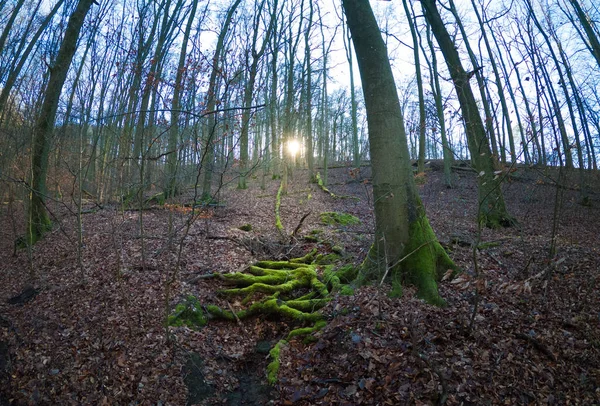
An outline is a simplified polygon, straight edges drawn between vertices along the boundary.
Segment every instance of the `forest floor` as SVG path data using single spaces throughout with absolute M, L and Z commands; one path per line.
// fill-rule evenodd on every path
M 503 186 L 508 209 L 519 221 L 518 227 L 483 231 L 477 242 L 475 173 L 460 170 L 454 173 L 455 189 L 444 187 L 441 171 L 430 168 L 420 180 L 420 192 L 434 231 L 463 272 L 458 278 L 440 283 L 440 292 L 449 305 L 443 309 L 424 304 L 409 286 L 401 298 L 389 298 L 387 284 L 358 288 L 353 296 L 336 295 L 322 311 L 328 322 L 309 345 L 294 339 L 282 348 L 278 383 L 268 386 L 265 375 L 269 349 L 295 326 L 290 320 L 255 317 L 236 322 L 212 320 L 198 331 L 185 327 L 164 327 L 166 283 L 181 262 L 168 306 L 169 312 L 187 295 L 196 295 L 201 303 L 239 309 L 240 302 L 216 295 L 223 282 L 198 276 L 239 271 L 258 260 L 298 258 L 314 248 L 325 254 L 335 245 L 343 247 L 345 263 L 361 263 L 372 241 L 374 227 L 369 167 L 363 167 L 359 173 L 343 168 L 329 170 L 329 188 L 334 194 L 354 198 L 335 198 L 308 182 L 306 171 L 297 170 L 280 205 L 285 237 L 275 229 L 274 208 L 279 182 L 269 180 L 263 190 L 258 179 L 252 179 L 248 190 L 237 190 L 235 179 L 223 186 L 219 196 L 221 204 L 205 208 L 182 240 L 189 209 L 179 203 L 189 203 L 193 196 L 187 194 L 169 205 L 138 211 L 85 203 L 81 267 L 77 257 L 77 224 L 72 205 L 49 204 L 57 226 L 29 252 L 21 250 L 13 257 L 15 234 L 24 222 L 22 213 L 3 205 L 0 214 L 0 405 L 168 405 L 315 405 L 530 404 L 583 405 L 600 404 L 600 174 L 589 173 L 591 206 L 578 205 L 579 193 L 575 188 L 563 189 L 555 238 L 556 256 L 549 257 L 556 197 L 556 171 L 520 168 Z M 328 211 L 346 212 L 360 218 L 360 224 L 345 226 L 320 224 L 320 213 Z M 475 285 L 480 287 L 478 307 L 471 332 L 469 328 L 475 300 Z M 289 237 L 306 213 L 310 213 L 293 239 Z M 303 239 L 307 235 L 318 236 L 318 243 Z M 247 223 L 252 226 L 251 232 L 238 229 Z M 479 279 L 474 272 L 474 258 L 479 266 Z M 140 212 L 145 232 L 140 235 Z M 179 231 L 174 239 L 170 230 Z

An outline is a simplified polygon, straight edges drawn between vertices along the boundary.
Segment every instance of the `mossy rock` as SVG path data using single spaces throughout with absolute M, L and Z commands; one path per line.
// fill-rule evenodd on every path
M 340 225 L 344 226 L 360 224 L 360 219 L 352 215 L 347 213 L 335 212 L 324 212 L 320 214 L 321 223 L 328 225 Z
M 183 302 L 178 304 L 175 308 L 173 312 L 168 318 L 168 325 L 177 327 L 186 326 L 192 328 L 199 328 L 206 325 L 207 321 L 203 313 L 201 305 L 197 298 L 192 295 L 188 295 Z

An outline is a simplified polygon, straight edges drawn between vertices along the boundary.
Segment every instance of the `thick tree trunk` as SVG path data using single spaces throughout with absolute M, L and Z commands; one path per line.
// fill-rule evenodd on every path
M 375 269 L 380 272 L 370 276 L 378 277 L 387 274 L 391 277 L 397 294 L 400 287 L 399 280 L 414 283 L 418 288 L 418 294 L 428 302 L 440 305 L 444 304 L 437 291 L 437 280 L 443 271 L 454 266 L 436 238 L 429 224 L 423 207 L 414 184 L 402 114 L 394 80 L 385 46 L 368 0 L 342 0 L 358 61 L 366 106 L 372 166 L 376 229 L 375 242 L 365 263 L 365 271 Z
M 77 41 L 86 16 L 94 0 L 80 0 L 75 10 L 69 19 L 65 34 L 54 65 L 50 70 L 50 78 L 46 90 L 40 114 L 34 127 L 31 189 L 27 225 L 28 240 L 32 245 L 50 228 L 51 224 L 45 205 L 46 181 L 48 162 L 48 157 L 51 135 L 54 128 L 59 99 L 71 62 L 76 50 Z

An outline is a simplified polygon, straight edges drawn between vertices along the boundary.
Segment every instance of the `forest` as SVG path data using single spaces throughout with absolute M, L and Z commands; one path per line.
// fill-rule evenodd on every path
M 0 5 L 0 405 L 600 405 L 600 127 L 600 6 L 593 0 L 1 0 Z

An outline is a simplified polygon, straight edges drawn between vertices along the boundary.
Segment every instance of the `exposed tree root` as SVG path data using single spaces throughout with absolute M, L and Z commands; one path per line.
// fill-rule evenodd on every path
M 337 195 L 330 191 L 324 184 L 322 178 L 321 178 L 319 173 L 317 172 L 315 176 L 318 185 L 325 193 L 329 194 L 332 198 L 337 199 L 352 199 L 358 201 L 361 199 L 355 196 L 341 195 Z
M 281 183 L 276 196 L 275 209 L 275 224 L 277 229 L 280 233 L 284 234 L 285 232 L 284 228 L 282 224 L 280 214 L 281 196 L 283 188 L 283 182 L 281 182 Z
M 279 341 L 270 352 L 272 360 L 267 369 L 267 376 L 270 383 L 276 382 L 279 365 L 279 353 L 282 346 L 295 337 L 309 335 L 325 326 L 325 317 L 320 311 L 331 299 L 331 293 L 335 291 L 348 294 L 354 291 L 345 284 L 356 277 L 356 272 L 352 266 L 346 266 L 336 270 L 334 263 L 340 257 L 335 254 L 319 255 L 315 249 L 304 256 L 286 261 L 261 261 L 247 268 L 245 272 L 239 272 L 228 274 L 213 274 L 213 277 L 221 279 L 234 287 L 221 290 L 218 293 L 226 298 L 240 296 L 244 297 L 242 304 L 249 306 L 244 309 L 235 311 L 230 306 L 228 310 L 215 305 L 208 305 L 203 308 L 213 317 L 233 321 L 242 320 L 251 316 L 266 315 L 283 318 L 310 325 L 291 330 L 285 339 Z

